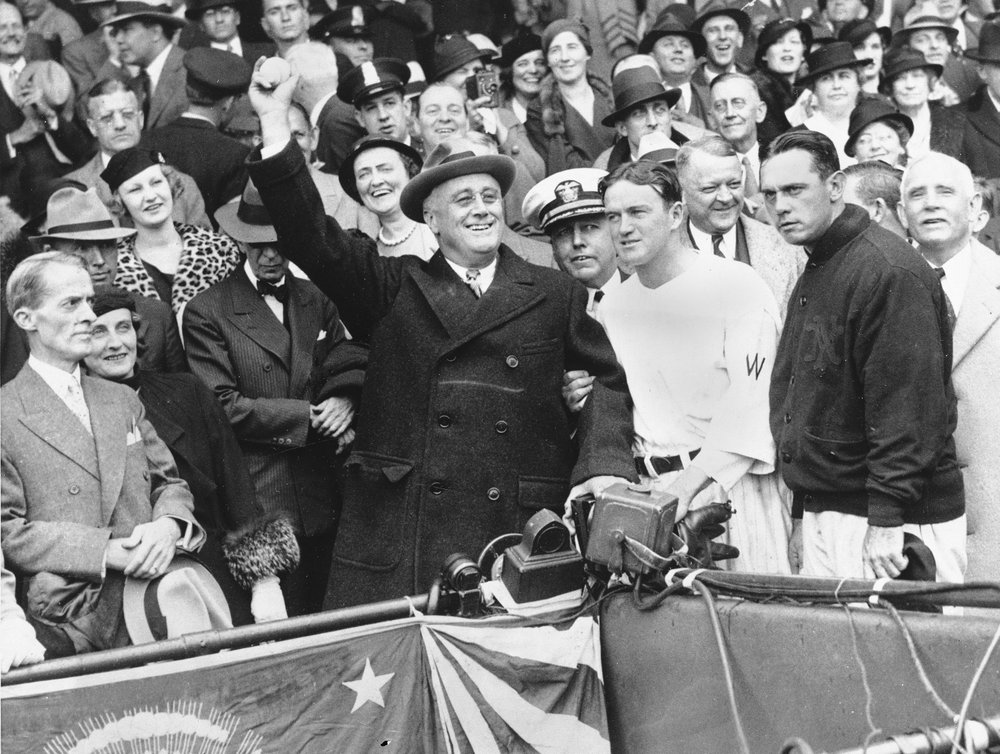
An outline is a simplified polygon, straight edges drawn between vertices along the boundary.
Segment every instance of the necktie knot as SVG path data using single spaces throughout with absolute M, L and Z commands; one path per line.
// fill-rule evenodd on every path
M 258 293 L 262 296 L 266 296 L 270 295 L 283 304 L 287 302 L 288 298 L 287 286 L 283 284 L 279 286 L 273 284 L 266 281 L 258 280 L 256 285 Z
M 479 281 L 480 275 L 480 270 L 476 269 L 467 269 L 465 273 L 465 281 L 477 298 L 481 297 L 483 292 Z

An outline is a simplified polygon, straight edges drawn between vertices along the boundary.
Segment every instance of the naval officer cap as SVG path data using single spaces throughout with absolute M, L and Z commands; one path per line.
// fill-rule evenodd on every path
M 563 171 L 553 174 L 534 186 L 525 196 L 522 206 L 522 215 L 527 222 L 543 231 L 548 231 L 555 222 L 587 215 L 605 214 L 604 202 L 599 190 L 599 183 L 608 173 L 604 170 L 593 168 L 578 168 Z
M 403 91 L 410 78 L 410 70 L 406 63 L 398 58 L 377 58 L 354 67 L 341 77 L 337 90 L 337 97 L 343 101 L 358 106 L 367 100 L 389 91 L 396 90 Z
M 242 57 L 227 51 L 206 47 L 195 47 L 184 54 L 183 64 L 187 72 L 187 79 L 202 88 L 221 95 L 237 95 L 247 92 L 251 80 L 252 68 Z

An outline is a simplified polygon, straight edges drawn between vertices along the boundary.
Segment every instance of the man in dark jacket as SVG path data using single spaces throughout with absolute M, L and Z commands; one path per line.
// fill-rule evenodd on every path
M 771 221 L 787 242 L 805 247 L 810 259 L 792 294 L 772 376 L 770 395 L 771 426 L 783 478 L 794 494 L 790 561 L 808 575 L 895 578 L 908 564 L 903 549 L 904 530 L 921 538 L 935 556 L 939 580 L 963 581 L 965 565 L 965 506 L 963 482 L 955 454 L 956 401 L 950 378 L 952 341 L 945 298 L 936 275 L 901 238 L 872 222 L 863 208 L 843 203 L 844 178 L 833 142 L 814 131 L 791 131 L 772 141 L 762 167 L 762 188 Z
M 963 143 L 963 150 L 973 174 L 986 178 L 1000 178 L 1000 25 L 993 23 L 985 23 L 982 28 L 979 48 L 967 52 L 966 57 L 977 61 L 977 70 L 984 83 L 966 105 L 967 118 Z
M 426 223 L 439 240 L 440 250 L 429 260 L 380 257 L 371 239 L 346 233 L 322 212 L 320 199 L 288 130 L 287 112 L 294 78 L 272 90 L 260 88 L 257 73 L 249 93 L 262 122 L 263 159 L 252 156 L 249 170 L 275 223 L 281 248 L 336 302 L 353 336 L 371 342 L 371 358 L 360 405 L 357 443 L 345 466 L 344 505 L 326 606 L 337 607 L 427 590 L 446 557 L 458 550 L 475 554 L 498 534 L 519 530 L 541 507 L 562 511 L 569 492 L 598 491 L 614 477 L 633 477 L 630 410 L 624 377 L 601 326 L 586 314 L 586 289 L 560 272 L 526 264 L 501 243 L 503 194 L 513 181 L 514 162 L 461 138 L 446 141 L 430 154 L 424 170 L 405 187 L 400 206 L 409 218 Z M 570 435 L 570 418 L 560 395 L 564 371 L 583 368 L 596 377 L 593 393 L 578 416 L 575 444 Z

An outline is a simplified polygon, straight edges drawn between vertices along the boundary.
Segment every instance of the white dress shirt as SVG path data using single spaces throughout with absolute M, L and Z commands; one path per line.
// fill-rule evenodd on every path
M 960 313 L 966 290 L 968 286 L 972 270 L 973 257 L 970 243 L 964 248 L 953 256 L 940 267 L 944 270 L 944 276 L 941 280 L 942 287 L 949 299 L 956 316 Z
M 714 256 L 714 252 L 712 240 L 712 234 L 706 233 L 697 228 L 689 221 L 689 229 L 696 248 L 700 253 Z M 727 259 L 735 259 L 736 251 L 736 228 L 735 225 L 723 234 L 722 242 L 720 244 L 720 250 Z
M 241 40 L 238 36 L 234 36 L 229 42 L 219 42 L 213 41 L 209 44 L 212 48 L 230 52 L 237 55 L 242 56 L 243 53 Z
M 150 63 L 145 69 L 150 79 L 150 95 L 155 92 L 165 64 L 168 55 L 173 46 L 172 44 L 168 44 Z
M 479 275 L 477 279 L 481 292 L 484 294 L 492 283 L 494 279 L 497 267 L 497 260 L 495 257 L 488 266 L 479 269 Z M 457 264 L 445 257 L 446 261 L 464 283 L 466 280 L 466 273 L 470 268 L 464 267 Z
M 81 402 L 86 416 L 81 415 L 78 407 L 74 405 L 70 396 L 72 390 L 82 397 L 81 368 L 77 364 L 71 373 L 40 360 L 33 355 L 29 355 L 28 364 L 56 394 L 72 413 L 88 426 L 90 425 L 89 409 L 87 409 L 85 401 Z
M 284 324 L 284 305 L 278 299 L 271 295 L 266 295 L 262 297 L 264 301 L 280 323 Z M 249 261 L 245 261 L 244 266 L 244 270 L 252 286 L 256 291 L 258 279 L 252 271 Z M 284 275 L 277 283 L 273 283 L 276 287 L 280 287 L 286 283 L 286 278 Z

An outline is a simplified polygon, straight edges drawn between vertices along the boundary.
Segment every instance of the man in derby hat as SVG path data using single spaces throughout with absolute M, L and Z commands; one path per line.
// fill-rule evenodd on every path
M 246 259 L 228 277 L 190 300 L 183 317 L 183 333 L 191 369 L 218 397 L 242 449 L 258 501 L 265 513 L 279 513 L 291 521 L 302 553 L 300 567 L 286 577 L 282 585 L 290 616 L 316 612 L 322 608 L 340 503 L 336 488 L 337 454 L 350 444 L 354 433 L 352 422 L 367 360 L 367 348 L 348 340 L 335 306 L 311 283 L 288 273 L 289 260 L 279 251 L 276 231 L 254 185 L 248 182 L 241 199 L 221 207 L 215 215 L 221 229 L 238 243 Z
M 680 99 L 679 89 L 666 89 L 657 73 L 650 66 L 639 66 L 618 71 L 613 81 L 614 111 L 602 120 L 602 124 L 615 127 L 619 135 L 614 145 L 599 156 L 594 164 L 595 168 L 612 170 L 622 163 L 637 160 L 640 139 L 646 134 L 658 131 L 664 134 L 678 145 L 703 134 L 704 130 L 690 124 L 675 126 L 671 109 Z
M 28 63 L 25 57 L 26 36 L 20 11 L 11 3 L 0 3 L 0 115 L 0 131 L 5 136 L 0 144 L 0 196 L 8 196 L 15 212 L 27 216 L 32 197 L 40 195 L 46 183 L 64 174 L 72 164 L 85 156 L 89 148 L 87 136 L 71 121 L 48 105 L 43 88 L 33 81 L 29 86 L 20 86 L 20 78 Z
M 56 190 L 49 200 L 41 234 L 30 239 L 47 251 L 57 251 L 81 258 L 86 267 L 96 292 L 114 285 L 118 263 L 118 241 L 135 233 L 134 229 L 118 227 L 93 188 L 84 191 L 71 187 Z M 188 368 L 175 317 L 165 302 L 133 294 L 138 322 L 139 362 L 143 369 L 153 372 L 184 372 Z
M 354 106 L 356 119 L 368 135 L 397 139 L 420 150 L 422 145 L 415 145 L 409 130 L 410 104 L 405 97 L 405 88 L 410 79 L 410 70 L 406 63 L 396 58 L 377 58 L 372 61 L 360 64 L 341 77 L 337 92 L 339 99 Z
M 374 55 L 373 35 L 370 26 L 375 9 L 371 6 L 354 4 L 341 6 L 325 16 L 311 28 L 310 32 L 313 37 L 327 42 L 337 55 L 343 55 L 349 62 L 352 68 L 371 61 Z
M 737 71 L 748 72 L 740 63 L 745 43 L 750 37 L 750 18 L 742 10 L 722 7 L 710 9 L 697 18 L 692 26 L 692 31 L 702 35 L 706 43 L 705 60 L 697 68 L 692 78 L 693 82 L 702 86 L 709 86 L 714 78 L 724 73 Z
M 250 148 L 219 131 L 220 126 L 238 98 L 246 92 L 250 80 L 251 66 L 233 53 L 206 47 L 197 47 L 185 53 L 182 61 L 187 72 L 186 93 L 189 104 L 184 113 L 174 121 L 146 132 L 141 140 L 144 147 L 162 152 L 170 163 L 194 178 L 202 195 L 207 212 L 211 215 L 222 205 L 240 194 L 246 182 L 245 161 Z
M 120 0 L 116 5 L 116 14 L 101 24 L 110 28 L 113 39 L 118 46 L 121 62 L 139 69 L 139 73 L 129 83 L 139 97 L 144 117 L 144 128 L 148 130 L 170 122 L 183 113 L 188 104 L 186 96 L 186 71 L 183 64 L 184 51 L 172 43 L 174 32 L 185 24 L 184 19 L 173 16 L 169 4 L 159 5 L 147 0 Z
M 963 149 L 968 165 L 975 175 L 987 178 L 1000 177 L 1000 25 L 993 23 L 985 23 L 982 28 L 979 47 L 966 52 L 964 56 L 976 62 L 977 72 L 984 83 L 965 106 L 967 118 L 963 141 Z
M 253 65 L 260 56 L 272 56 L 276 50 L 272 43 L 243 41 L 238 33 L 241 21 L 240 0 L 191 0 L 185 10 L 185 17 L 199 24 L 208 39 L 206 46 L 219 50 L 229 52 L 242 57 L 248 64 Z
M 282 247 L 338 305 L 353 335 L 371 343 L 371 359 L 360 406 L 357 442 L 345 465 L 344 506 L 334 554 L 328 608 L 421 592 L 433 581 L 446 557 L 457 551 L 476 551 L 502 532 L 518 531 L 540 507 L 562 512 L 569 491 L 598 490 L 613 477 L 633 477 L 628 441 L 631 433 L 624 380 L 602 329 L 586 312 L 586 289 L 561 273 L 526 264 L 501 243 L 503 196 L 514 178 L 514 162 L 463 139 L 448 139 L 429 155 L 423 170 L 404 189 L 400 204 L 407 217 L 426 224 L 439 240 L 439 251 L 426 263 L 415 257 L 380 258 L 371 240 L 346 233 L 323 214 L 299 151 L 289 141 L 286 112 L 295 81 L 267 90 L 251 84 L 251 99 L 261 118 L 264 146 L 259 160 L 252 156 L 249 169 L 272 216 Z M 574 443 L 561 393 L 564 372 L 581 368 L 596 377 L 593 391 L 580 414 Z
M 693 119 L 689 121 L 704 127 L 708 119 L 708 98 L 707 87 L 692 81 L 699 59 L 706 55 L 707 48 L 706 41 L 700 32 L 694 31 L 673 13 L 673 6 L 668 6 L 657 19 L 653 27 L 643 38 L 638 48 L 639 53 L 652 55 L 657 62 L 665 88 L 679 90 L 680 97 L 676 106 L 678 113 Z
M 2 526 L 4 561 L 15 571 L 27 576 L 28 611 L 71 651 L 83 652 L 129 645 L 122 612 L 122 593 L 126 577 L 153 578 L 164 572 L 178 550 L 197 550 L 205 535 L 193 516 L 193 501 L 188 485 L 179 478 L 172 456 L 147 419 L 137 396 L 130 388 L 81 374 L 79 362 L 91 352 L 93 286 L 81 259 L 57 252 L 44 252 L 19 263 L 7 283 L 7 306 L 17 325 L 27 333 L 31 355 L 22 372 L 0 390 L 2 413 Z

